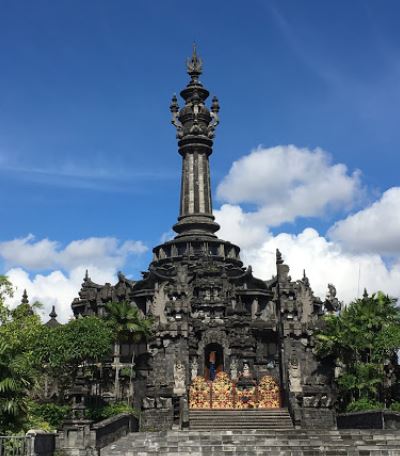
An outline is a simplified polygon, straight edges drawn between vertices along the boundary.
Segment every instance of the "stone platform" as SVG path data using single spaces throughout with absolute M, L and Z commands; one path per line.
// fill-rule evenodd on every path
M 136 433 L 130 434 L 111 445 L 102 449 L 100 456 L 148 456 L 152 455 L 169 456 L 187 455 L 192 456 L 259 456 L 263 455 L 288 456 L 400 456 L 400 431 L 343 430 L 339 431 L 329 430 L 303 430 L 294 429 L 287 430 L 197 431 L 176 431 Z

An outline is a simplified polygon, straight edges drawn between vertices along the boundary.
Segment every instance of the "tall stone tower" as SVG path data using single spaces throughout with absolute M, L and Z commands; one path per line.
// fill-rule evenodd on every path
M 78 298 L 72 304 L 75 315 L 104 314 L 107 301 L 127 300 L 155 319 L 155 334 L 147 345 L 137 348 L 135 361 L 137 374 L 134 387 L 136 405 L 142 409 L 142 429 L 163 429 L 185 424 L 188 408 L 288 408 L 295 424 L 304 427 L 334 427 L 333 368 L 320 364 L 314 355 L 312 334 L 324 312 L 335 310 L 339 304 L 332 289 L 325 302 L 314 296 L 306 276 L 294 283 L 289 276 L 289 269 L 278 250 L 276 257 L 277 274 L 269 280 L 261 280 L 253 276 L 251 267 L 243 267 L 238 246 L 217 237 L 218 226 L 212 212 L 209 158 L 212 152 L 213 140 L 218 122 L 219 104 L 216 97 L 212 98 L 210 106 L 206 104 L 209 94 L 200 81 L 202 62 L 194 48 L 192 56 L 186 63 L 190 80 L 180 94 L 185 104 L 180 109 L 177 97 L 173 97 L 170 107 L 173 124 L 176 128 L 179 152 L 182 157 L 182 170 L 179 218 L 173 228 L 176 233 L 175 238 L 154 248 L 152 262 L 140 281 L 130 281 L 121 273 L 117 285 L 97 285 L 86 275 Z

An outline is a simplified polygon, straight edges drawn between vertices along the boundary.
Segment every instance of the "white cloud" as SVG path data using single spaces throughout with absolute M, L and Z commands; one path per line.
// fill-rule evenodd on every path
M 102 267 L 113 268 L 119 268 L 124 264 L 127 256 L 131 254 L 139 254 L 145 252 L 148 248 L 140 241 L 126 241 L 122 243 L 117 239 L 112 237 L 94 237 L 73 241 L 63 248 L 58 242 L 45 239 L 35 241 L 34 235 L 30 234 L 24 238 L 20 238 L 0 243 L 0 256 L 5 262 L 8 267 L 21 267 L 31 270 L 43 270 L 57 268 L 68 270 L 78 266 L 91 267 L 102 264 Z
M 348 250 L 363 252 L 373 252 L 385 255 L 400 254 L 400 187 L 393 187 L 388 190 L 382 195 L 381 199 L 375 202 L 370 206 L 350 216 L 343 220 L 336 222 L 330 230 L 328 234 L 330 238 L 343 244 Z
M 362 193 L 360 182 L 360 172 L 356 171 L 350 174 L 344 164 L 332 164 L 328 153 L 318 148 L 314 150 L 289 145 L 270 148 L 258 148 L 249 154 L 234 162 L 228 174 L 218 186 L 217 195 L 221 200 L 233 204 L 248 203 L 257 205 L 256 211 L 247 214 L 252 223 L 263 223 L 272 226 L 277 226 L 285 222 L 290 222 L 299 217 L 313 217 L 323 215 L 327 209 L 332 210 L 345 208 L 349 210 Z
M 220 224 L 221 228 L 217 235 L 221 238 L 235 243 L 244 249 L 251 248 L 261 244 L 261 243 L 265 238 L 267 231 L 265 224 L 253 221 L 251 215 L 244 212 L 239 205 L 224 204 L 219 210 L 215 210 L 214 213 L 217 222 Z
M 4 260 L 8 270 L 6 274 L 16 289 L 15 296 L 8 301 L 11 306 L 17 305 L 20 301 L 24 288 L 28 293 L 30 302 L 39 301 L 44 305 L 43 314 L 46 319 L 52 305 L 55 305 L 60 321 L 65 321 L 72 315 L 71 302 L 78 295 L 86 269 L 89 269 L 91 278 L 97 283 L 102 284 L 106 282 L 115 283 L 117 271 L 123 267 L 129 256 L 144 253 L 148 248 L 140 241 L 130 241 L 120 242 L 117 238 L 107 237 L 101 238 L 95 237 L 73 241 L 63 248 L 60 243 L 46 239 L 35 241 L 34 236 L 29 235 L 26 237 L 0 243 L 0 257 Z M 43 270 L 51 270 L 43 274 L 31 272 Z
M 349 302 L 362 293 L 364 286 L 370 292 L 381 290 L 396 297 L 400 296 L 400 188 L 389 189 L 376 203 L 335 224 L 329 231 L 329 238 L 322 236 L 313 228 L 308 228 L 297 234 L 282 233 L 274 236 L 268 228 L 301 217 L 319 216 L 336 208 L 347 209 L 363 195 L 359 171 L 349 174 L 345 165 L 331 164 L 329 156 L 319 149 L 312 151 L 291 146 L 279 146 L 271 149 L 258 149 L 234 163 L 230 171 L 218 188 L 219 197 L 228 202 L 215 212 L 217 221 L 221 226 L 220 236 L 237 244 L 242 247 L 242 258 L 245 264 L 251 264 L 256 275 L 266 280 L 276 273 L 275 250 L 279 248 L 291 270 L 292 279 L 300 279 L 305 268 L 316 295 L 325 297 L 328 282 L 336 285 L 340 299 Z M 389 266 L 380 255 L 391 253 L 394 260 Z M 241 203 L 257 206 L 254 212 L 245 211 Z
M 267 279 L 276 274 L 275 259 L 275 251 L 277 247 L 282 252 L 285 262 L 290 266 L 292 278 L 296 280 L 301 278 L 303 269 L 305 269 L 313 289 L 317 296 L 324 297 L 326 293 L 328 283 L 333 283 L 337 287 L 338 297 L 348 303 L 362 293 L 365 287 L 370 292 L 381 290 L 395 297 L 400 296 L 400 261 L 395 262 L 392 266 L 388 266 L 378 254 L 352 253 L 345 250 L 337 243 L 329 241 L 312 228 L 307 228 L 298 235 L 283 233 L 275 236 L 267 234 L 264 241 L 256 248 L 244 250 L 242 256 L 245 262 L 252 265 L 255 273 L 261 278 Z
M 59 322 L 66 322 L 72 315 L 71 304 L 74 298 L 77 297 L 85 274 L 85 267 L 77 267 L 68 272 L 56 270 L 48 274 L 37 274 L 31 277 L 26 270 L 19 268 L 14 268 L 8 271 L 6 275 L 15 287 L 14 297 L 7 302 L 13 307 L 19 303 L 24 289 L 27 290 L 29 299 L 31 303 L 38 301 L 45 305 L 41 312 L 44 321 L 48 321 L 48 315 L 51 309 L 52 305 L 55 305 Z M 116 278 L 115 270 L 92 267 L 90 270 L 90 277 L 97 283 L 103 284 L 104 282 L 116 283 Z

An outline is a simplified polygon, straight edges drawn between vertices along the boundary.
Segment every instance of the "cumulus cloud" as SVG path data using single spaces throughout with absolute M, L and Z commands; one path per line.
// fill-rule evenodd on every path
M 373 252 L 386 255 L 400 254 L 400 187 L 393 187 L 383 193 L 381 198 L 368 207 L 335 223 L 328 233 L 330 238 L 341 243 L 349 250 L 360 252 Z
M 30 233 L 28 236 L 0 243 L 0 256 L 5 262 L 8 267 L 18 266 L 32 270 L 43 270 L 55 268 L 59 268 L 68 270 L 78 266 L 84 266 L 88 267 L 100 264 L 107 268 L 117 268 L 122 266 L 125 262 L 126 257 L 131 254 L 139 254 L 145 252 L 148 248 L 140 241 L 126 241 L 122 243 L 117 239 L 112 237 L 94 237 L 72 241 L 64 248 L 60 243 L 46 239 L 35 241 L 35 237 Z
M 289 145 L 270 148 L 258 148 L 249 154 L 234 162 L 228 174 L 217 187 L 217 195 L 220 200 L 233 204 L 249 203 L 256 205 L 256 211 L 247 214 L 252 223 L 264 223 L 270 226 L 277 226 L 283 223 L 292 221 L 299 217 L 314 217 L 323 215 L 327 209 L 332 210 L 345 208 L 349 209 L 358 200 L 362 193 L 360 181 L 360 171 L 355 171 L 350 174 L 345 164 L 332 164 L 330 154 L 318 148 L 314 150 Z
M 0 256 L 8 267 L 6 274 L 16 289 L 14 296 L 8 301 L 11 306 L 17 305 L 20 301 L 23 290 L 27 290 L 31 302 L 40 301 L 44 306 L 42 313 L 46 318 L 53 304 L 55 305 L 60 321 L 66 321 L 72 315 L 71 308 L 71 302 L 78 295 L 86 269 L 90 270 L 92 280 L 101 284 L 108 282 L 115 284 L 117 271 L 122 268 L 131 255 L 138 255 L 145 252 L 148 248 L 140 241 L 130 241 L 120 242 L 117 238 L 107 237 L 95 237 L 73 241 L 64 247 L 58 242 L 45 239 L 35 241 L 34 236 L 30 235 L 26 237 L 0 243 Z M 43 273 L 35 273 L 34 271 L 47 271 Z
M 255 273 L 261 278 L 267 279 L 276 274 L 275 259 L 275 251 L 277 247 L 282 253 L 286 263 L 290 266 L 292 278 L 296 280 L 301 278 L 304 268 L 309 277 L 312 287 L 317 296 L 324 297 L 326 293 L 328 283 L 334 283 L 337 288 L 339 298 L 348 303 L 362 293 L 365 287 L 371 292 L 381 290 L 395 297 L 400 296 L 400 260 L 388 266 L 378 254 L 366 253 L 353 253 L 345 250 L 337 243 L 328 240 L 312 228 L 308 228 L 297 234 L 282 233 L 275 236 L 267 234 L 263 242 L 256 248 L 243 250 L 242 256 L 245 262 L 252 265 Z
M 321 149 L 311 150 L 298 148 L 294 146 L 279 146 L 269 149 L 258 149 L 235 162 L 218 188 L 218 195 L 225 203 L 215 213 L 217 221 L 221 226 L 220 236 L 242 246 L 242 258 L 246 264 L 251 264 L 255 273 L 265 280 L 275 275 L 275 249 L 279 248 L 290 267 L 293 279 L 300 279 L 305 268 L 316 295 L 325 297 L 328 282 L 336 284 L 339 297 L 346 302 L 353 300 L 366 288 L 371 292 L 381 290 L 396 297 L 400 295 L 400 188 L 393 188 L 385 192 L 379 201 L 334 224 L 325 237 L 312 228 L 308 228 L 297 234 L 282 233 L 274 236 L 269 228 L 302 217 L 316 217 L 336 209 L 349 210 L 355 202 L 359 202 L 363 194 L 359 170 L 350 174 L 344 164 L 332 164 L 329 155 Z M 392 260 L 390 264 L 383 259 L 385 254 L 391 254 Z M 255 206 L 255 211 L 244 210 L 249 204 Z
M 8 300 L 8 304 L 13 307 L 19 303 L 24 289 L 26 289 L 31 303 L 38 301 L 42 303 L 44 307 L 40 312 L 44 321 L 48 321 L 48 315 L 51 309 L 52 305 L 55 305 L 59 322 L 66 322 L 72 315 L 71 304 L 74 298 L 78 296 L 85 272 L 85 267 L 78 267 L 66 272 L 56 270 L 46 274 L 38 274 L 30 276 L 28 272 L 21 268 L 13 268 L 5 273 L 15 287 L 14 297 Z M 93 280 L 99 283 L 103 283 L 108 282 L 112 283 L 116 282 L 116 275 L 114 270 L 91 267 L 90 274 Z

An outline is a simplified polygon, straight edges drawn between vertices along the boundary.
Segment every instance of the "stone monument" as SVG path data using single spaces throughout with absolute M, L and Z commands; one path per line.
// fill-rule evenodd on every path
M 235 407 L 235 384 L 241 374 L 251 382 L 251 388 L 272 388 L 277 397 L 262 402 L 288 408 L 295 425 L 306 428 L 331 427 L 335 425 L 334 366 L 323 364 L 315 357 L 312 335 L 326 312 L 334 312 L 340 307 L 335 288 L 331 284 L 325 303 L 314 295 L 305 273 L 301 280 L 293 281 L 280 252 L 276 250 L 276 275 L 267 280 L 255 277 L 250 266 L 245 268 L 240 257 L 240 248 L 216 235 L 219 229 L 213 215 L 211 194 L 210 161 L 220 108 L 218 100 L 214 95 L 210 105 L 206 103 L 209 93 L 200 80 L 203 64 L 195 49 L 187 64 L 189 82 L 180 94 L 183 100 L 182 108 L 176 96 L 172 98 L 170 109 L 182 163 L 180 207 L 177 223 L 173 227 L 176 237 L 153 248 L 153 260 L 139 281 L 128 280 L 120 273 L 116 285 L 97 285 L 86 274 L 78 298 L 72 302 L 74 315 L 104 314 L 106 302 L 127 300 L 138 306 L 144 314 L 153 316 L 156 322 L 154 337 L 140 350 L 136 350 L 135 404 L 142 409 L 142 429 L 169 429 L 178 424 L 184 404 L 197 402 L 188 400 L 192 380 L 200 386 L 196 394 L 204 394 L 202 406 L 207 405 L 211 367 L 221 385 L 226 385 L 228 407 Z M 210 367 L 210 353 L 214 362 Z M 252 400 L 252 406 L 257 406 L 257 402 Z

